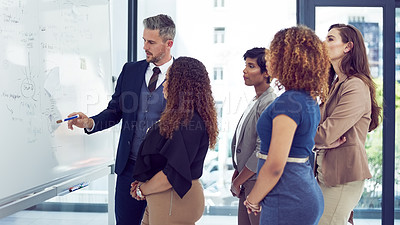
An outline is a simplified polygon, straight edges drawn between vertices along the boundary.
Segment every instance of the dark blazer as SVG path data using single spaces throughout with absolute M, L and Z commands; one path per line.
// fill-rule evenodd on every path
M 231 148 L 233 164 L 234 168 L 239 172 L 241 172 L 245 166 L 250 170 L 255 173 L 257 172 L 257 167 L 258 159 L 255 154 L 260 151 L 260 139 L 258 136 L 256 128 L 257 122 L 262 112 L 266 109 L 269 104 L 273 102 L 276 96 L 272 87 L 269 87 L 256 101 L 254 105 L 244 120 L 240 133 L 235 133 L 232 139 Z M 236 143 L 236 135 L 240 135 L 239 138 L 238 143 Z M 248 180 L 256 179 L 256 175 L 255 175 Z M 237 155 L 237 161 L 235 161 L 235 155 Z
M 117 152 L 115 168 L 115 172 L 119 174 L 123 171 L 128 160 L 134 135 L 137 117 L 137 114 L 139 103 L 141 87 L 144 81 L 146 70 L 149 64 L 145 59 L 141 61 L 128 63 L 124 65 L 117 82 L 116 88 L 111 100 L 109 102 L 107 108 L 97 115 L 92 117 L 95 123 L 94 129 L 90 132 L 85 131 L 86 133 L 91 134 L 111 127 L 117 124 L 122 120 L 122 125 Z
M 325 154 L 322 161 L 322 171 L 326 186 L 333 186 L 354 181 L 359 181 L 371 178 L 365 146 L 366 139 L 371 119 L 371 100 L 369 88 L 362 80 L 356 77 L 350 78 L 346 77 L 336 83 L 331 91 L 326 101 L 321 108 L 321 120 L 315 138 L 315 144 L 318 146 L 326 146 L 334 142 L 342 136 L 346 136 L 346 142 L 336 148 L 329 149 L 325 150 Z

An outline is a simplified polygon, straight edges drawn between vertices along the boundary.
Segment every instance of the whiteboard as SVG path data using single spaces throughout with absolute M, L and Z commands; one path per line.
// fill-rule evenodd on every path
M 64 118 L 71 112 L 81 111 L 90 115 L 96 114 L 105 108 L 112 93 L 109 0 L 0 0 L 0 115 L 1 119 L 0 132 L 1 143 L 0 152 L 0 205 L 71 178 L 94 168 L 111 165 L 114 161 L 114 140 L 112 131 L 108 130 L 88 136 L 80 129 L 68 130 L 66 123 L 58 124 L 54 121 Z

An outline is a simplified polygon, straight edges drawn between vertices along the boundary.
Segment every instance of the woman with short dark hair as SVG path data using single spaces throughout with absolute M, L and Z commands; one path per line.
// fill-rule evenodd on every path
M 239 198 L 238 217 L 238 225 L 259 225 L 259 215 L 248 214 L 246 208 L 243 203 L 255 184 L 256 179 L 257 165 L 258 159 L 256 155 L 260 150 L 260 140 L 257 133 L 256 126 L 258 120 L 261 114 L 276 97 L 273 87 L 270 86 L 271 78 L 266 67 L 266 57 L 269 50 L 260 47 L 247 50 L 243 57 L 245 61 L 245 67 L 243 71 L 243 77 L 245 85 L 254 87 L 255 95 L 243 113 L 237 125 L 235 133 L 232 139 L 231 149 L 233 164 L 235 170 L 232 177 L 231 191 L 234 196 Z

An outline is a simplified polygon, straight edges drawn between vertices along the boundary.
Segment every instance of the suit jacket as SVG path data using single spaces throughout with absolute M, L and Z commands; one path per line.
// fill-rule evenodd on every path
M 122 118 L 122 125 L 117 152 L 115 168 L 115 172 L 119 174 L 123 171 L 128 160 L 134 135 L 137 117 L 137 113 L 139 104 L 140 94 L 141 87 L 144 81 L 146 70 L 149 64 L 146 60 L 136 62 L 126 63 L 123 67 L 122 71 L 118 79 L 114 94 L 108 104 L 107 108 L 97 115 L 92 117 L 95 123 L 94 129 L 90 132 L 85 131 L 86 133 L 91 134 L 111 127 L 119 123 Z
M 267 107 L 276 97 L 272 87 L 269 87 L 257 100 L 256 102 L 249 112 L 243 123 L 242 128 L 238 134 L 236 130 L 232 140 L 231 146 L 233 165 L 238 172 L 242 171 L 245 166 L 250 170 L 255 173 L 257 172 L 257 167 L 258 159 L 255 154 L 260 151 L 260 139 L 257 134 L 256 125 L 259 118 L 261 114 Z M 239 135 L 238 143 L 236 143 L 236 135 Z M 248 180 L 256 179 L 255 175 Z M 235 160 L 235 155 L 237 155 L 237 163 Z
M 315 144 L 321 146 L 326 146 L 334 142 L 342 136 L 346 136 L 346 142 L 336 148 L 326 150 L 322 163 L 322 171 L 326 185 L 329 186 L 367 179 L 372 177 L 368 167 L 368 160 L 365 148 L 365 143 L 371 119 L 371 101 L 369 88 L 362 80 L 356 77 L 344 77 L 343 80 L 339 80 L 330 93 L 327 100 L 321 107 L 321 120 L 315 138 Z

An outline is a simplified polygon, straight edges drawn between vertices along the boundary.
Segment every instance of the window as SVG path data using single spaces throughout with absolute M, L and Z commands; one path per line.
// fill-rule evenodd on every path
M 224 43 L 225 35 L 225 28 L 223 27 L 217 27 L 215 28 L 214 29 L 214 43 Z
M 215 67 L 214 70 L 214 80 L 223 80 L 223 68 L 221 67 Z
M 395 182 L 394 180 L 395 186 L 394 200 L 395 214 L 395 224 L 398 224 L 399 218 L 397 213 L 400 208 L 400 171 L 399 173 L 400 165 L 400 125 L 400 28 L 399 24 L 400 18 L 400 8 L 396 8 L 396 13 L 395 22 L 396 26 L 395 31 L 395 44 L 396 48 L 395 51 L 396 59 L 395 64 L 396 62 L 395 71 L 395 78 L 398 82 L 395 82 L 395 139 L 394 137 L 395 143 Z
M 329 26 L 336 23 L 350 24 L 356 27 L 362 33 L 367 51 L 371 74 L 377 86 L 376 94 L 378 103 L 382 106 L 383 98 L 382 93 L 383 86 L 382 39 L 382 35 L 383 24 L 382 19 L 383 15 L 382 8 L 366 7 L 316 7 L 315 22 L 316 20 L 316 33 L 324 40 L 327 34 Z M 360 219 L 359 211 L 372 212 L 381 211 L 382 195 L 382 123 L 377 129 L 372 132 L 368 133 L 367 140 L 365 145 L 367 153 L 370 171 L 373 177 L 366 181 L 364 187 L 364 191 L 359 202 L 355 209 L 355 220 Z M 377 214 L 373 219 L 380 220 L 380 214 Z
M 370 66 L 371 74 L 373 77 L 377 77 L 379 74 L 379 39 L 380 35 L 379 28 L 379 24 L 376 22 L 366 22 L 364 17 L 353 17 L 353 19 L 349 20 L 348 24 L 350 24 L 354 26 L 359 29 L 363 36 L 365 45 L 366 45 L 369 62 Z
M 224 0 L 214 0 L 214 7 L 224 7 Z
M 221 101 L 216 101 L 216 106 L 217 116 L 218 118 L 222 118 L 223 112 L 223 102 Z

